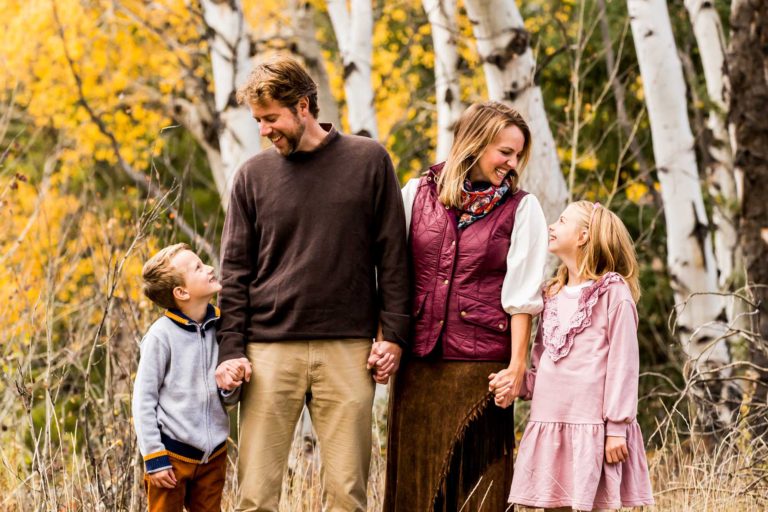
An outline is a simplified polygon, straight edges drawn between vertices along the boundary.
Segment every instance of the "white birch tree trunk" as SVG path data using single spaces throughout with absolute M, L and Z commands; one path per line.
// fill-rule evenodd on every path
M 699 422 L 704 429 L 731 424 L 731 410 L 722 401 L 722 395 L 705 381 L 714 377 L 727 377 L 731 371 L 724 370 L 709 374 L 702 373 L 719 368 L 730 362 L 730 353 L 726 338 L 727 328 L 723 323 L 723 301 L 718 295 L 717 276 L 707 218 L 704 206 L 686 103 L 686 92 L 681 63 L 676 48 L 665 0 L 627 0 L 634 43 L 643 82 L 644 92 L 651 128 L 653 147 L 664 206 L 669 272 L 676 303 L 676 329 L 685 352 L 692 361 L 696 370 L 694 377 L 703 380 L 692 389 L 704 402 L 699 404 Z
M 354 134 L 378 138 L 378 131 L 374 105 L 374 95 L 371 80 L 373 22 L 372 4 L 371 0 L 350 0 L 351 8 L 347 9 L 347 0 L 327 0 L 327 6 L 342 58 L 344 69 L 344 85 L 350 131 Z
M 319 119 L 333 124 L 340 130 L 340 120 L 338 104 L 330 89 L 330 83 L 321 49 L 316 37 L 316 28 L 313 17 L 314 11 L 311 3 L 300 0 L 293 2 L 291 9 L 294 14 L 294 27 L 297 44 L 297 54 L 303 58 L 307 71 L 317 84 L 318 94 Z
M 482 60 L 490 99 L 505 102 L 520 112 L 528 122 L 532 133 L 533 145 L 531 159 L 521 179 L 522 187 L 537 196 L 549 221 L 554 220 L 562 212 L 568 197 L 567 186 L 561 170 L 554 140 L 548 122 L 540 87 L 534 83 L 535 63 L 529 43 L 529 35 L 524 27 L 522 18 L 514 0 L 466 0 L 465 5 L 472 24 L 478 50 Z
M 725 120 L 728 100 L 726 93 L 724 62 L 725 58 L 725 39 L 720 19 L 713 3 L 707 0 L 684 0 L 692 24 L 703 67 L 708 96 L 714 107 L 709 113 L 707 124 L 713 139 L 709 149 L 710 162 L 706 170 L 710 195 L 715 199 L 712 218 L 715 229 L 714 248 L 718 274 L 718 282 L 721 289 L 725 289 L 732 278 L 735 256 L 738 246 L 738 235 L 736 227 L 736 219 L 740 198 L 733 163 L 733 144 L 727 130 Z
M 253 66 L 250 56 L 250 40 L 240 0 L 201 0 L 205 23 L 213 32 L 209 42 L 214 84 L 215 111 L 218 122 L 218 133 L 221 168 L 213 168 L 215 182 L 225 210 L 228 204 L 232 180 L 237 169 L 250 157 L 261 149 L 260 135 L 247 105 L 237 105 L 235 97 L 237 88 L 245 83 Z
M 456 39 L 458 31 L 455 18 L 456 14 L 456 0 L 423 0 L 423 6 L 430 22 L 433 42 L 435 63 L 435 90 L 437 113 L 437 144 L 435 161 L 443 161 L 448 155 L 453 139 L 453 129 L 464 108 L 460 99 L 459 76 L 458 70 L 459 58 Z

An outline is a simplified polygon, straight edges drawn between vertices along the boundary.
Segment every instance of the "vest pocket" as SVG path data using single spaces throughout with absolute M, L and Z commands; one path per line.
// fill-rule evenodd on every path
M 497 332 L 503 332 L 508 329 L 509 321 L 509 317 L 503 309 L 471 297 L 464 296 L 459 294 L 457 303 L 460 317 L 463 321 Z
M 417 296 L 413 303 L 412 310 L 412 318 L 417 319 L 421 316 L 424 310 L 425 304 L 429 295 L 429 291 L 423 294 L 424 295 Z

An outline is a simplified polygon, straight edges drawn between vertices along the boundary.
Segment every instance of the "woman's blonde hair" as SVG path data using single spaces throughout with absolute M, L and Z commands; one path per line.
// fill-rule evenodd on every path
M 519 177 L 528 160 L 532 143 L 530 130 L 524 118 L 515 110 L 499 102 L 491 101 L 471 105 L 464 111 L 454 128 L 454 140 L 445 164 L 436 180 L 440 203 L 453 207 L 461 207 L 461 193 L 464 182 L 473 166 L 477 163 L 482 154 L 502 130 L 510 126 L 517 126 L 524 134 L 524 144 L 521 157 L 515 170 L 510 174 L 512 181 L 512 191 L 517 189 Z
M 640 296 L 639 271 L 636 254 L 631 236 L 625 226 L 616 214 L 601 205 L 587 201 L 578 201 L 570 204 L 576 216 L 575 220 L 588 232 L 586 243 L 577 249 L 577 269 L 580 276 L 586 279 L 597 280 L 609 272 L 616 272 L 622 276 L 630 289 L 633 299 L 637 302 Z M 561 263 L 555 276 L 545 286 L 548 296 L 556 294 L 568 281 L 568 268 Z

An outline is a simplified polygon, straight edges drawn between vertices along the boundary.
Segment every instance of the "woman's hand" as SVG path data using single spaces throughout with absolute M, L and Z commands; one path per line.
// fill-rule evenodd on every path
M 498 372 L 489 375 L 489 391 L 493 393 L 495 398 L 494 400 L 496 405 L 503 408 L 508 407 L 519 395 L 521 390 L 526 367 L 524 362 L 517 362 L 513 361 L 508 367 Z
M 628 451 L 625 438 L 617 436 L 606 436 L 605 445 L 605 458 L 607 463 L 611 464 L 625 461 L 628 456 Z

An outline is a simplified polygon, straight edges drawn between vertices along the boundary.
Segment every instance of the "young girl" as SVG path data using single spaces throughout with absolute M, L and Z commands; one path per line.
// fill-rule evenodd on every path
M 639 370 L 637 334 L 638 265 L 630 236 L 617 216 L 597 203 L 579 201 L 568 206 L 556 222 L 549 226 L 549 251 L 559 257 L 561 264 L 556 275 L 543 288 L 544 307 L 532 353 L 532 367 L 527 373 L 521 396 L 532 400 L 530 418 L 520 444 L 509 499 L 510 503 L 547 509 L 588 511 L 651 505 L 653 500 L 642 434 L 636 420 Z M 497 404 L 505 408 L 514 398 L 509 386 L 498 385 L 494 377 L 490 383 Z

